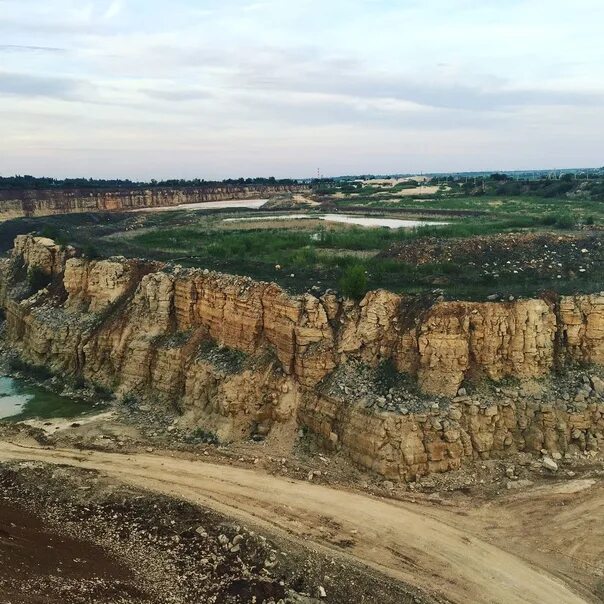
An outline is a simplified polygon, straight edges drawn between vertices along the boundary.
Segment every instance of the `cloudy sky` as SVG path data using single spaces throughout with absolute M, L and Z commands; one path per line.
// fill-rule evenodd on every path
M 598 0 L 358 0 L 0 0 L 0 174 L 150 178 L 187 177 L 217 178 L 262 175 L 306 177 L 315 174 L 318 166 L 325 175 L 339 174 L 602 166 L 604 162 L 604 2 Z

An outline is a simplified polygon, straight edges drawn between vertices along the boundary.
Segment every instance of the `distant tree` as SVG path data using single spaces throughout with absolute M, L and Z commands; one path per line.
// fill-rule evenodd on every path
M 153 179 L 147 182 L 142 181 L 136 182 L 126 179 L 113 179 L 109 180 L 88 178 L 77 178 L 57 179 L 46 177 L 40 177 L 15 175 L 11 177 L 0 177 L 0 190 L 57 189 L 133 189 L 151 187 L 210 187 L 222 185 L 242 186 L 242 183 L 261 186 L 266 185 L 272 186 L 279 185 L 288 186 L 298 184 L 295 179 L 282 179 L 278 180 L 274 177 L 266 177 L 230 179 L 226 179 L 222 181 L 207 181 L 198 178 L 190 180 L 182 179 L 171 179 L 160 181 Z

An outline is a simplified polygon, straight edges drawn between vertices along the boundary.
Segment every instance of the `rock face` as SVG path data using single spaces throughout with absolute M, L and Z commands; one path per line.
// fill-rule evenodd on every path
M 80 258 L 70 258 L 64 264 L 63 286 L 68 295 L 64 308 L 86 312 L 97 313 L 105 309 L 136 288 L 141 278 L 150 271 L 158 269 L 159 265 L 155 263 L 144 264 L 139 261 L 129 261 L 124 258 L 97 261 Z
M 419 355 L 418 378 L 423 389 L 430 393 L 454 393 L 470 370 L 478 371 L 495 381 L 507 376 L 526 378 L 543 376 L 552 369 L 554 358 L 554 345 L 557 328 L 555 312 L 542 300 L 529 300 L 504 304 L 492 303 L 488 304 L 459 302 L 440 305 L 421 326 L 417 340 L 417 348 Z
M 563 325 L 563 338 L 565 346 L 574 358 L 585 363 L 595 363 L 604 366 L 604 305 L 602 297 L 587 296 L 563 297 L 560 304 L 560 318 Z
M 285 193 L 307 193 L 309 188 L 300 185 L 246 186 L 223 185 L 202 187 L 137 189 L 133 190 L 119 189 L 115 190 L 93 189 L 33 190 L 0 190 L 0 221 L 24 216 L 37 216 L 94 211 L 118 211 L 169 206 L 210 201 L 262 198 Z
M 488 459 L 492 457 L 512 456 L 519 451 L 538 453 L 546 448 L 549 452 L 563 454 L 571 450 L 589 450 L 588 440 L 594 450 L 604 445 L 604 398 L 593 397 L 590 403 L 573 408 L 556 406 L 554 399 L 546 405 L 527 397 L 502 394 L 487 403 L 468 397 L 445 408 L 429 409 L 422 413 L 403 415 L 392 413 L 378 413 L 365 409 L 348 406 L 345 402 L 322 396 L 308 399 L 299 412 L 302 420 L 314 433 L 321 435 L 327 444 L 335 442 L 356 462 L 388 478 L 409 480 L 430 473 L 459 469 L 465 460 Z
M 70 247 L 64 248 L 58 245 L 51 239 L 40 237 L 35 237 L 24 235 L 16 237 L 14 244 L 13 256 L 16 260 L 21 261 L 27 269 L 37 269 L 46 275 L 59 275 L 63 272 L 65 265 L 67 259 L 75 255 L 75 249 Z
M 187 422 L 215 431 L 223 438 L 249 437 L 253 432 L 265 435 L 280 425 L 302 423 L 333 446 L 338 446 L 363 465 L 393 478 L 458 468 L 464 458 L 482 457 L 520 450 L 565 451 L 573 439 L 585 443 L 603 432 L 601 381 L 595 376 L 589 399 L 570 411 L 503 395 L 486 406 L 465 396 L 458 397 L 445 409 L 404 415 L 370 410 L 325 393 L 322 385 L 337 367 L 353 359 L 374 367 L 386 362 L 414 378 L 425 395 L 455 397 L 461 385 L 511 377 L 526 381 L 547 376 L 552 370 L 575 364 L 604 364 L 604 295 L 564 297 L 557 301 L 527 300 L 502 303 L 441 302 L 417 311 L 410 298 L 383 291 L 370 292 L 359 304 L 328 294 L 320 298 L 311 295 L 291 296 L 274 284 L 261 283 L 245 278 L 122 258 L 88 260 L 45 239 L 21 235 L 15 243 L 12 260 L 3 261 L 0 295 L 7 319 L 6 337 L 25 359 L 68 375 L 80 375 L 120 393 L 158 400 L 179 408 Z M 12 293 L 17 290 L 14 265 L 35 266 L 52 276 L 63 297 L 42 291 L 22 300 Z

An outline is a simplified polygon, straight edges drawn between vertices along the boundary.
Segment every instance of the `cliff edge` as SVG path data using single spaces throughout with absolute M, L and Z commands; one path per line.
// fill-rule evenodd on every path
M 0 300 L 6 315 L 5 337 L 25 360 L 65 375 L 77 375 L 117 393 L 162 401 L 179 409 L 185 422 L 216 432 L 222 439 L 262 437 L 291 426 L 305 426 L 328 446 L 342 449 L 359 463 L 389 477 L 403 478 L 460 467 L 464 459 L 508 454 L 521 450 L 562 454 L 571 446 L 598 448 L 604 437 L 604 388 L 599 369 L 604 363 L 604 294 L 493 302 L 440 301 L 419 308 L 416 299 L 382 290 L 369 292 L 359 303 L 332 294 L 292 296 L 274 284 L 219 273 L 124 258 L 90 260 L 45 238 L 17 236 L 11 258 L 1 263 Z M 553 372 L 592 367 L 573 391 L 564 393 L 550 380 Z M 362 373 L 379 377 L 387 367 L 393 373 L 388 390 L 358 385 L 354 378 Z M 46 287 L 32 292 L 32 270 L 47 276 Z M 413 388 L 397 386 L 400 376 L 411 381 Z

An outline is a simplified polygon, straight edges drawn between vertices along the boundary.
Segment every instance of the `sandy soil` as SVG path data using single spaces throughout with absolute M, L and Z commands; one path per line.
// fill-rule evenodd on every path
M 412 189 L 404 189 L 393 194 L 398 197 L 410 197 L 426 195 L 432 195 L 436 194 L 439 190 L 441 186 L 432 186 L 428 185 L 428 186 L 417 187 Z
M 97 470 L 128 484 L 177 497 L 215 510 L 297 543 L 302 538 L 307 545 L 355 563 L 361 562 L 400 581 L 415 586 L 438 601 L 485 603 L 580 603 L 601 601 L 604 552 L 604 482 L 556 483 L 527 492 L 509 494 L 502 499 L 474 506 L 452 502 L 445 506 L 388 500 L 264 474 L 256 471 L 177 458 L 168 454 L 127 454 L 43 448 L 1 442 L 0 460 L 28 459 Z
M 162 212 L 182 210 L 201 210 L 227 208 L 246 208 L 257 209 L 266 203 L 268 199 L 249 199 L 247 200 L 236 200 L 214 201 L 210 201 L 195 203 L 183 204 L 172 206 L 162 206 L 156 207 L 140 208 L 128 211 L 135 213 L 146 212 Z

